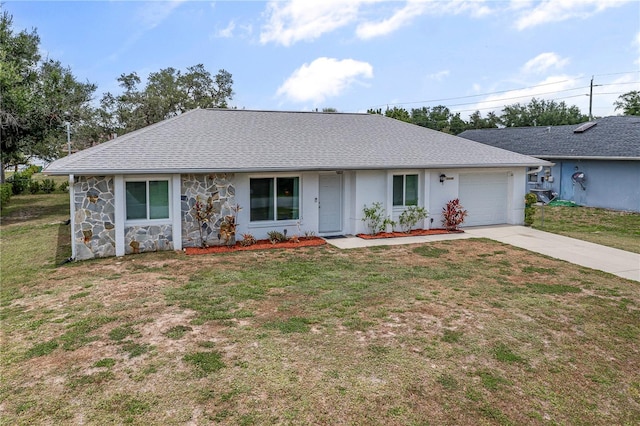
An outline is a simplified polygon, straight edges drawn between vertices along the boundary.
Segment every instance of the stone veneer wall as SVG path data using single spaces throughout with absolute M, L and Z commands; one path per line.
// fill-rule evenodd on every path
M 74 184 L 74 223 L 73 238 L 76 250 L 76 259 L 80 260 L 101 257 L 115 256 L 115 230 L 114 183 L 112 177 L 91 177 L 79 176 Z
M 182 247 L 197 247 L 201 245 L 201 239 L 198 225 L 193 209 L 198 195 L 203 202 L 209 197 L 213 198 L 214 212 L 209 222 L 203 224 L 203 237 L 208 245 L 219 245 L 225 242 L 218 239 L 219 228 L 225 216 L 234 214 L 231 208 L 235 206 L 235 187 L 233 182 L 234 174 L 218 174 L 196 175 L 191 174 L 182 176 L 181 195 L 182 225 Z M 235 239 L 229 241 L 229 245 L 235 243 Z
M 135 254 L 145 252 L 151 252 L 169 250 L 173 250 L 174 246 L 173 244 L 172 227 L 169 223 L 165 225 L 137 226 L 131 226 L 125 227 L 125 254 Z

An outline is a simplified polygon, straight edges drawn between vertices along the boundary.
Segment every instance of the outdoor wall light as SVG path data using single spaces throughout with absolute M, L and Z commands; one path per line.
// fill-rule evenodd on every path
M 444 174 L 441 174 L 439 177 L 439 179 L 440 183 L 444 183 L 446 179 L 447 180 L 451 180 L 455 179 L 452 177 L 448 177 Z

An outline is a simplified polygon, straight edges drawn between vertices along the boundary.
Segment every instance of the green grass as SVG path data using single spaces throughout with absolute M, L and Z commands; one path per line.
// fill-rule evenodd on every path
M 640 325 L 640 289 L 637 283 L 487 240 L 457 240 L 418 245 L 344 251 L 326 247 L 196 256 L 167 252 L 55 265 L 59 227 L 37 216 L 29 218 L 14 209 L 12 223 L 3 223 L 0 244 L 17 252 L 2 258 L 0 384 L 3 424 L 329 424 L 640 424 L 640 383 L 637 374 Z M 53 199 L 37 195 L 33 203 L 52 203 Z
M 533 228 L 542 230 L 620 249 L 640 254 L 640 213 L 624 212 L 603 209 L 583 207 L 545 206 L 537 206 Z M 544 208 L 544 224 L 542 220 L 542 208 Z
M 200 375 L 206 375 L 218 371 L 226 366 L 222 360 L 222 355 L 218 352 L 212 351 L 214 352 L 197 352 L 188 354 L 183 357 L 184 361 L 194 365 L 199 371 Z

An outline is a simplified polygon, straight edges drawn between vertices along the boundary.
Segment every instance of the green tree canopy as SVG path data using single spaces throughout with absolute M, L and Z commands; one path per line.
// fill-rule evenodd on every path
M 640 91 L 635 90 L 625 93 L 619 96 L 617 101 L 614 102 L 615 110 L 622 110 L 624 115 L 629 115 L 640 116 Z
M 90 101 L 96 85 L 78 82 L 69 68 L 63 66 L 60 62 L 50 59 L 42 60 L 38 52 L 40 39 L 35 30 L 28 32 L 24 30 L 14 34 L 12 27 L 12 16 L 5 10 L 0 17 L 0 109 L 1 151 L 0 158 L 2 172 L 6 164 L 36 156 L 45 160 L 57 158 L 66 139 L 65 122 L 79 122 L 90 117 Z M 0 178 L 4 181 L 4 174 Z
M 232 87 L 233 81 L 231 74 L 222 68 L 214 77 L 200 64 L 187 68 L 185 73 L 171 67 L 149 74 L 146 84 L 143 88 L 139 88 L 141 81 L 140 77 L 134 72 L 129 74 L 123 74 L 117 79 L 124 91 L 119 95 L 105 93 L 101 101 L 101 107 L 97 117 L 106 134 L 123 134 L 183 113 L 191 109 L 200 108 L 226 108 L 228 100 L 232 99 L 233 93 Z
M 553 126 L 554 125 L 561 125 L 576 124 L 588 121 L 588 116 L 584 115 L 577 106 L 567 106 L 564 101 L 558 103 L 554 101 L 539 100 L 533 98 L 528 104 L 522 105 L 518 103 L 507 106 L 503 109 L 500 117 L 501 123 L 507 127 Z

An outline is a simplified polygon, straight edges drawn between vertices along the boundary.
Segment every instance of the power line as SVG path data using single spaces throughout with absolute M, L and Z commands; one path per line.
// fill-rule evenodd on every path
M 578 80 L 579 79 L 569 79 L 560 81 L 525 87 L 516 89 L 512 89 L 499 91 L 491 92 L 480 94 L 457 97 L 446 98 L 418 101 L 402 102 L 381 104 L 370 107 L 373 108 L 391 105 L 401 105 L 423 103 L 430 103 L 451 100 L 464 99 L 468 98 L 479 97 L 497 94 L 506 93 L 519 90 L 523 90 L 540 87 L 557 84 Z
M 466 99 L 500 94 L 548 86 L 563 83 L 587 79 L 589 77 L 583 77 L 579 78 L 569 79 L 564 80 L 519 88 L 490 92 L 479 94 L 455 97 L 443 98 L 419 101 L 414 101 L 387 103 L 375 105 L 370 107 L 371 109 L 381 107 L 392 105 L 392 106 L 416 104 L 426 104 L 453 100 Z M 593 76 L 608 76 L 640 73 L 640 71 L 629 71 L 625 72 L 620 72 L 604 74 L 597 74 Z M 541 93 L 535 95 L 540 95 L 564 92 L 565 91 L 578 90 L 590 87 L 588 86 L 582 86 L 571 89 L 565 89 L 557 91 Z M 638 84 L 640 82 L 636 81 L 634 82 L 625 82 L 602 84 L 597 85 L 599 86 L 623 85 L 634 84 Z M 467 105 L 476 103 L 493 102 L 491 101 L 477 101 L 479 102 L 468 103 Z M 515 99 L 519 99 L 517 98 L 507 98 L 504 100 Z M 464 105 L 466 104 L 456 104 L 459 105 Z

